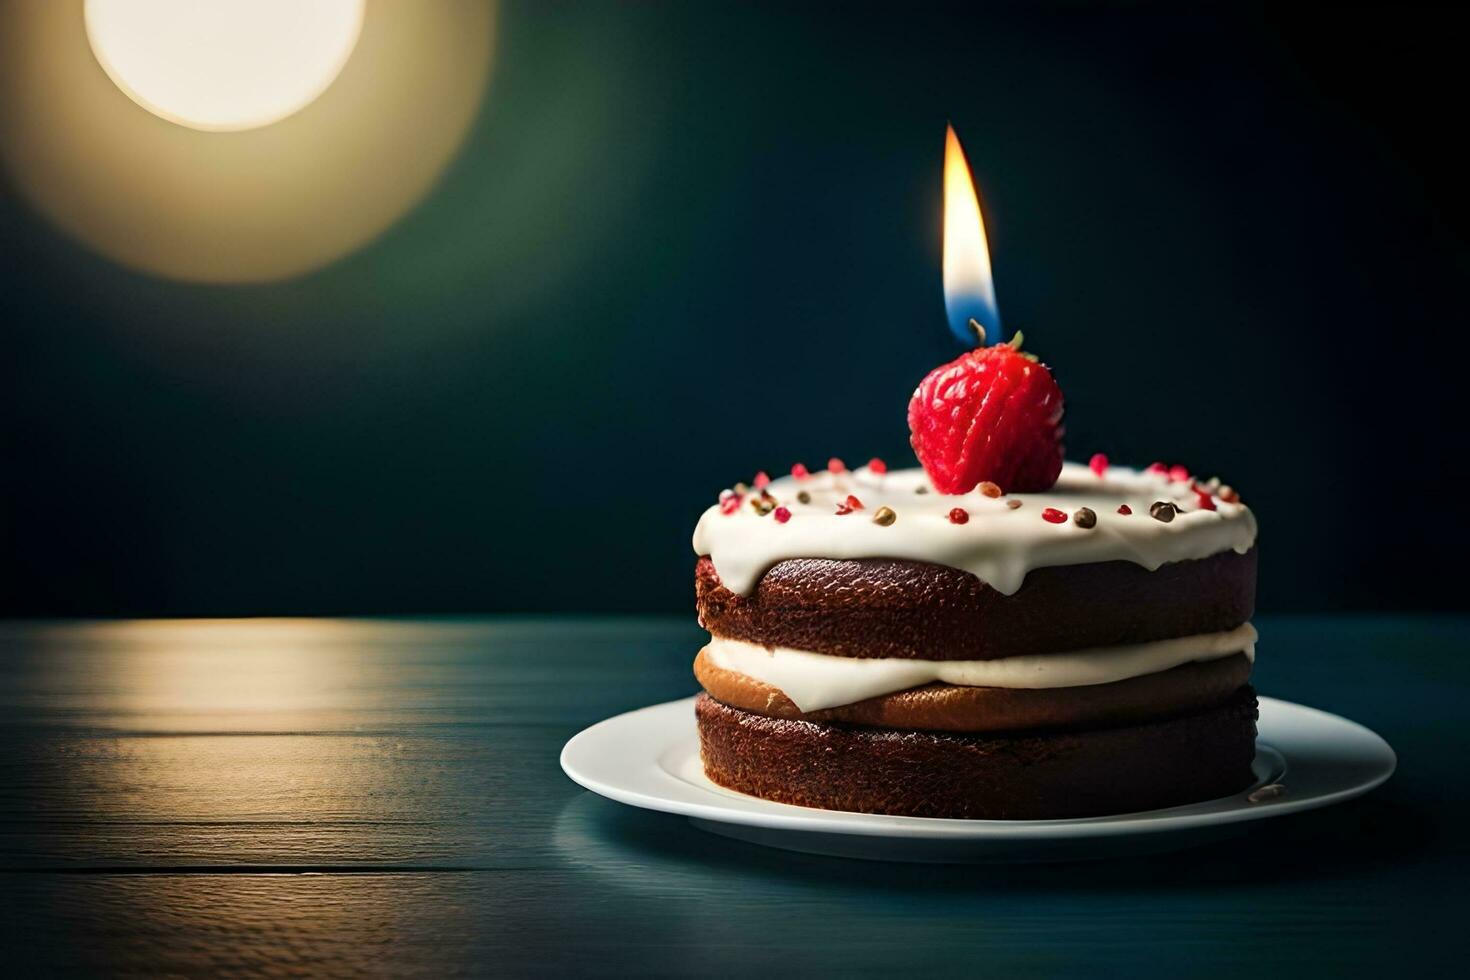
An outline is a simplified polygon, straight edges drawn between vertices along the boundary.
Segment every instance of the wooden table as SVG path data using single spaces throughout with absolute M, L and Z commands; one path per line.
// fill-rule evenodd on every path
M 624 808 L 581 791 L 557 769 L 558 748 L 578 729 L 611 714 L 692 692 L 689 663 L 702 635 L 688 620 L 477 620 L 150 622 L 0 625 L 0 943 L 7 971 L 302 974 L 919 975 L 1255 976 L 1298 970 L 1329 975 L 1458 972 L 1464 925 L 1470 802 L 1463 758 L 1470 734 L 1470 620 L 1442 618 L 1263 618 L 1257 685 L 1263 692 L 1341 712 L 1378 730 L 1400 753 L 1401 770 L 1385 787 L 1352 805 L 1267 823 L 1231 843 L 1154 859 L 1059 866 L 920 866 L 846 861 L 768 850 L 704 834 L 681 819 Z

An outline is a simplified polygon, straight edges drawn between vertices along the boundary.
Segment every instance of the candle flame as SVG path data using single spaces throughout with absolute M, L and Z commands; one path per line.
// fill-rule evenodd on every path
M 981 325 L 992 342 L 1000 341 L 1001 324 L 995 294 L 987 239 L 975 186 L 959 140 L 952 126 L 947 127 L 944 172 L 943 281 L 945 303 L 951 329 L 968 347 L 976 344 L 975 330 L 968 323 L 973 319 Z

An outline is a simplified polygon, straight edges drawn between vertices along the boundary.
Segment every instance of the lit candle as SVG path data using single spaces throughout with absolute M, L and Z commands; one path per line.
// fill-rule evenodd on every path
M 1001 340 L 1001 323 L 995 294 L 987 239 L 976 191 L 968 164 L 954 129 L 951 125 L 947 129 L 944 165 L 943 281 L 945 303 L 951 330 L 968 347 L 984 344 L 986 336 L 994 343 Z M 986 335 L 978 338 L 972 320 L 979 324 Z

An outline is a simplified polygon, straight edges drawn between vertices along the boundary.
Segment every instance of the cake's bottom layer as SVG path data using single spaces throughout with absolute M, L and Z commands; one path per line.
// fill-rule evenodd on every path
M 1211 799 L 1241 791 L 1251 784 L 1257 712 L 1254 690 L 1246 685 L 1224 704 L 1202 712 L 1136 725 L 1071 732 L 970 735 L 868 728 L 772 718 L 728 706 L 703 693 L 695 703 L 705 773 L 719 785 L 773 801 L 824 809 L 917 816 L 982 819 L 1043 819 L 1084 817 L 1149 810 Z
M 1074 687 L 1029 689 L 963 686 L 935 683 L 821 710 L 803 712 L 782 689 L 739 672 L 720 667 L 702 650 L 694 662 L 695 678 L 712 697 L 728 705 L 779 719 L 846 723 L 887 728 L 961 732 L 1012 732 L 1020 730 L 1078 728 L 1137 724 L 1151 719 L 1193 713 L 1222 703 L 1249 681 L 1253 663 L 1243 652 L 1109 683 Z

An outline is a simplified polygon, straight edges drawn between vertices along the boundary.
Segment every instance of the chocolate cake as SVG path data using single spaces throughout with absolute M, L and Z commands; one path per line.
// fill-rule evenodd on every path
M 840 465 L 733 488 L 703 515 L 694 535 L 697 614 L 711 637 L 694 664 L 702 688 L 697 714 L 706 774 L 720 785 L 775 801 L 822 808 L 920 816 L 1004 819 L 1084 817 L 1178 805 L 1238 792 L 1252 783 L 1256 703 L 1249 681 L 1254 658 L 1255 520 L 1233 490 L 1173 468 L 1126 469 L 1095 460 L 1092 466 L 1065 464 L 1047 489 L 1011 494 L 988 482 L 964 494 L 941 493 L 924 469 L 889 471 L 878 461 L 852 472 Z
M 1086 466 L 1064 463 L 1064 396 L 1053 372 L 1015 333 L 1003 341 L 979 200 L 957 136 L 950 127 L 945 148 L 944 285 L 951 330 L 967 350 L 924 375 L 907 402 L 908 441 L 922 469 L 892 471 L 878 458 L 854 472 L 835 458 L 818 474 L 799 464 L 775 482 L 766 473 L 724 491 L 700 519 L 694 535 L 697 610 L 711 640 L 696 657 L 697 717 L 705 772 L 716 783 L 770 800 L 819 808 L 934 817 L 1016 819 L 1084 817 L 1165 807 L 1231 794 L 1251 785 L 1257 699 L 1249 682 L 1254 660 L 1255 518 L 1233 489 L 1178 465 L 1123 469 L 1096 453 Z

